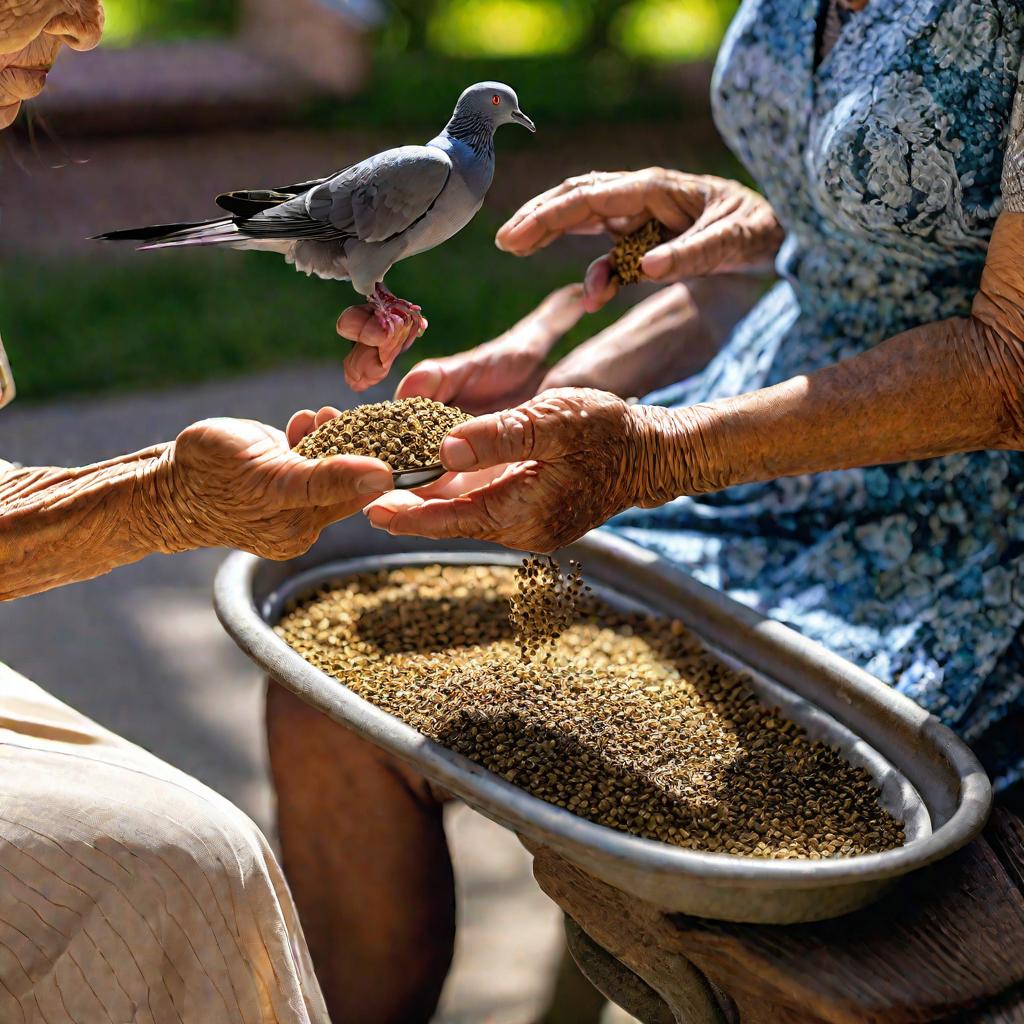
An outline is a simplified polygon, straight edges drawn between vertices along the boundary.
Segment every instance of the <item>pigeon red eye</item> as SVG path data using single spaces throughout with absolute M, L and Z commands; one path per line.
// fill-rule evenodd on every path
M 500 97 L 496 94 L 492 96 L 492 104 L 496 106 L 501 104 Z

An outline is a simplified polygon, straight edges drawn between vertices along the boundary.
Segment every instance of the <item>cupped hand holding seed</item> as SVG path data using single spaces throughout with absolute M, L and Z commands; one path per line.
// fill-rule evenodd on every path
M 237 547 L 274 560 L 295 557 L 309 548 L 327 525 L 358 512 L 369 500 L 392 488 L 391 471 L 381 460 L 356 456 L 341 456 L 315 461 L 293 454 L 284 432 L 255 421 L 223 418 L 204 420 L 185 429 L 176 440 L 149 482 L 149 499 L 141 514 L 160 518 L 162 526 L 177 536 L 176 549 L 217 546 Z
M 643 275 L 655 281 L 669 282 L 721 272 L 756 269 L 768 265 L 780 246 L 784 234 L 767 199 L 736 181 L 658 168 L 632 172 L 597 172 L 569 179 L 527 203 L 500 229 L 495 240 L 500 249 L 522 256 L 531 255 L 563 235 L 607 232 L 620 239 L 654 219 L 671 237 L 645 254 L 640 265 Z M 616 294 L 619 284 L 608 255 L 592 262 L 584 277 L 584 305 L 589 313 L 601 308 Z
M 637 504 L 662 504 L 670 495 L 659 492 L 646 474 L 657 455 L 649 421 L 651 411 L 629 406 L 615 395 L 589 389 L 551 390 L 514 409 L 479 417 L 452 430 L 441 447 L 442 463 L 455 474 L 414 492 L 392 492 L 374 501 L 364 510 L 373 525 L 388 532 L 437 538 L 462 537 L 485 540 L 522 550 L 547 553 L 574 541 L 615 514 Z

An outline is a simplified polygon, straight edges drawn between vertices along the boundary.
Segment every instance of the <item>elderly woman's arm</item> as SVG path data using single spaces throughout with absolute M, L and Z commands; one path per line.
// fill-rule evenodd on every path
M 207 546 L 237 546 L 271 558 L 289 558 L 307 549 L 326 525 L 353 513 L 392 485 L 389 468 L 379 460 L 345 456 L 312 462 L 290 451 L 284 433 L 254 421 L 220 419 L 203 421 L 186 429 L 175 441 L 84 468 L 15 468 L 0 462 L 0 600 L 14 598 L 95 576 L 157 552 L 169 553 Z
M 548 355 L 583 315 L 582 285 L 570 285 L 556 290 L 520 321 L 498 337 L 466 351 L 421 361 L 398 383 L 396 398 L 423 396 L 477 414 L 507 408 L 550 388 L 596 387 L 624 397 L 646 394 L 666 381 L 686 377 L 704 367 L 759 296 L 760 286 L 756 279 L 737 275 L 673 283 L 642 299 L 609 326 L 585 340 L 550 367 L 546 366 Z
M 923 458 L 987 448 L 1024 449 L 1024 124 L 1024 103 L 1018 101 L 1005 166 L 1003 188 L 1006 209 L 996 224 L 983 277 L 970 317 L 933 323 L 901 334 L 852 359 L 753 393 L 676 411 L 626 406 L 612 396 L 596 391 L 553 391 L 513 410 L 478 419 L 454 431 L 441 451 L 445 466 L 456 471 L 486 471 L 448 480 L 418 495 L 387 495 L 366 510 L 374 525 L 394 532 L 434 536 L 472 536 L 526 549 L 549 550 L 568 542 L 627 507 L 659 505 L 677 496 L 791 475 Z
M 997 222 L 982 283 L 969 318 L 936 322 L 901 334 L 856 357 L 756 392 L 681 411 L 677 419 L 662 410 L 648 410 L 661 455 L 689 449 L 675 475 L 685 494 L 789 475 L 933 457 L 960 451 L 1024 448 L 1024 213 L 1005 212 Z
M 157 447 L 89 467 L 70 469 L 50 467 L 11 468 L 0 477 L 0 599 L 10 599 L 100 574 L 159 550 L 173 550 L 170 538 L 163 540 L 164 525 L 147 511 L 147 492 L 151 490 L 163 448 Z

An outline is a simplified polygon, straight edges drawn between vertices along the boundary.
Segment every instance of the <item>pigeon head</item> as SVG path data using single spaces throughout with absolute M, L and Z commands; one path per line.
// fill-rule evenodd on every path
M 460 96 L 446 130 L 451 137 L 461 139 L 475 145 L 489 142 L 497 128 L 504 124 L 521 124 L 532 132 L 536 130 L 532 120 L 521 111 L 515 91 L 507 85 L 497 82 L 481 82 L 468 87 Z

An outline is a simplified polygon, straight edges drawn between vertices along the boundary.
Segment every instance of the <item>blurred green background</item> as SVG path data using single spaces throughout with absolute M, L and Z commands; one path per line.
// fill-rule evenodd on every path
M 534 138 L 507 130 L 499 137 L 497 185 L 512 156 L 523 161 L 515 184 L 538 191 L 562 180 L 566 154 L 593 154 L 608 167 L 642 166 L 669 146 L 664 162 L 691 170 L 738 174 L 708 127 L 706 71 L 737 4 L 733 0 L 394 0 L 370 41 L 371 73 L 364 89 L 353 100 L 321 99 L 306 104 L 287 127 L 293 135 L 360 130 L 374 149 L 430 136 L 465 84 L 490 77 L 511 82 L 542 131 Z M 338 359 L 342 353 L 332 325 L 340 310 L 358 299 L 348 286 L 307 279 L 271 255 L 223 253 L 109 256 L 98 248 L 95 256 L 5 255 L 0 260 L 0 325 L 24 399 L 184 382 L 311 359 Z M 522 262 L 495 251 L 493 232 L 512 209 L 488 204 L 472 225 L 443 247 L 397 266 L 387 280 L 394 291 L 423 305 L 432 326 L 404 362 L 470 346 L 507 327 L 553 287 L 579 277 L 586 262 L 571 245 L 554 247 L 540 258 Z M 108 21 L 103 47 L 227 38 L 238 29 L 239 0 L 105 0 Z M 657 140 L 659 147 L 632 146 L 628 140 L 608 157 L 608 140 L 628 128 L 630 139 Z M 579 327 L 563 348 L 608 322 L 611 313 Z M 265 185 L 257 165 L 238 186 Z M 153 145 L 176 146 L 179 140 L 161 139 Z M 687 69 L 703 67 L 703 75 L 687 76 Z M 16 199 L 16 179 L 4 202 Z
M 607 50 L 640 60 L 690 60 L 713 56 L 723 32 L 737 5 L 731 0 L 497 0 L 391 0 L 387 22 L 377 41 L 385 52 L 428 50 L 449 57 L 555 57 Z M 107 17 L 104 46 L 125 46 L 145 40 L 207 37 L 230 34 L 237 26 L 241 3 L 232 0 L 104 0 Z

